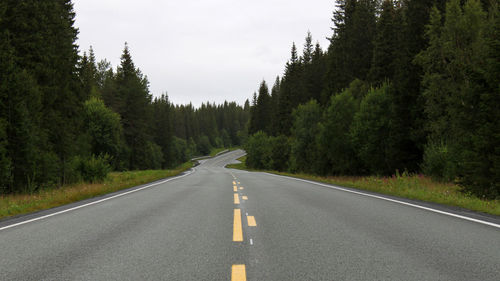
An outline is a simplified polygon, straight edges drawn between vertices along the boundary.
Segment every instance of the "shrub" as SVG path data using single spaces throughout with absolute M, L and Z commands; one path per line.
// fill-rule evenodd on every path
M 98 156 L 93 155 L 90 157 L 85 159 L 79 158 L 76 159 L 77 169 L 79 172 L 82 179 L 86 182 L 94 183 L 103 181 L 111 170 L 110 161 L 110 156 L 106 154 Z
M 290 142 L 288 138 L 283 135 L 279 135 L 281 136 L 271 138 L 270 142 L 271 148 L 271 152 L 270 169 L 280 171 L 284 171 L 288 170 L 290 153 L 291 149 Z
M 423 161 L 422 166 L 422 170 L 426 175 L 430 176 L 433 180 L 442 181 L 452 181 L 456 176 L 456 168 L 455 161 L 452 160 L 451 154 L 448 145 L 443 141 L 432 141 L 427 144 L 425 148 Z
M 245 145 L 245 149 L 247 153 L 246 164 L 249 168 L 260 169 L 270 169 L 271 155 L 271 144 L 270 139 L 264 132 L 260 131 L 250 137 Z

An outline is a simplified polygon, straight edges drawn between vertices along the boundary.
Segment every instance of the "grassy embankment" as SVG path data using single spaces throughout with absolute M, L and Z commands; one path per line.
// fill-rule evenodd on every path
M 0 219 L 7 217 L 51 208 L 90 198 L 113 192 L 165 178 L 177 175 L 187 170 L 193 166 L 192 162 L 187 162 L 182 165 L 172 170 L 154 170 L 115 172 L 110 173 L 107 178 L 103 183 L 82 183 L 44 190 L 31 194 L 26 194 L 0 195 Z
M 323 177 L 305 174 L 294 174 L 282 172 L 270 171 L 264 171 L 266 172 L 331 184 L 341 186 L 371 191 L 384 194 L 406 198 L 438 203 L 451 206 L 455 206 L 475 211 L 496 215 L 500 215 L 500 200 L 483 200 L 477 197 L 462 193 L 458 185 L 451 183 L 443 183 L 434 181 L 428 177 L 421 175 L 395 175 L 391 177 L 375 177 L 377 176 L 361 177 L 333 176 Z M 243 163 L 227 165 L 227 167 L 236 169 L 251 170 L 246 167 L 245 162 L 246 156 L 237 159 Z

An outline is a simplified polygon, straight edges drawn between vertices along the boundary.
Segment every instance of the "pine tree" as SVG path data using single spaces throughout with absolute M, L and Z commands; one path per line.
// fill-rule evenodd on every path
M 147 168 L 147 156 L 148 142 L 151 138 L 149 134 L 150 128 L 149 117 L 151 98 L 148 87 L 148 81 L 134 64 L 126 43 L 121 58 L 121 62 L 116 74 L 116 79 L 117 89 L 116 94 L 122 101 L 122 107 L 118 109 L 118 113 L 121 115 L 125 139 L 127 144 L 130 149 L 129 166 L 130 169 L 140 169 Z
M 376 1 L 372 0 L 343 0 L 337 2 L 337 7 L 332 20 L 334 24 L 333 34 L 328 52 L 329 56 L 327 79 L 327 86 L 329 95 L 336 93 L 348 86 L 350 82 L 357 78 L 363 80 L 365 80 L 371 65 L 376 21 Z
M 387 80 L 392 80 L 394 73 L 396 53 L 398 46 L 398 37 L 397 39 L 398 29 L 402 26 L 397 26 L 396 17 L 396 11 L 392 0 L 384 0 L 382 7 L 382 11 L 377 23 L 377 32 L 374 44 L 373 58 L 370 71 L 368 77 L 370 82 L 376 85 L 380 85 Z
M 478 0 L 468 0 L 462 7 L 459 0 L 451 0 L 446 7 L 445 20 L 442 26 L 440 12 L 434 8 L 427 34 L 430 41 L 430 46 L 419 55 L 418 61 L 425 69 L 424 80 L 425 84 L 426 112 L 429 116 L 430 144 L 427 148 L 425 167 L 443 167 L 441 171 L 432 171 L 443 177 L 451 177 L 460 181 L 463 186 L 474 193 L 492 198 L 500 196 L 500 187 L 498 183 L 498 159 L 500 159 L 498 148 L 500 142 L 498 104 L 498 76 L 491 76 L 490 71 L 495 74 L 495 64 L 498 68 L 497 54 L 498 42 L 495 37 L 495 28 L 498 28 L 498 11 L 490 12 L 490 20 Z M 433 148 L 439 140 L 450 153 L 440 158 L 446 163 L 438 165 L 431 162 L 436 159 L 431 153 L 441 153 Z

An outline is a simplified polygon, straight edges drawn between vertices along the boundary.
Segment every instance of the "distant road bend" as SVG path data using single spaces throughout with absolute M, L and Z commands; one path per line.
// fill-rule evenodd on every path
M 16 218 L 0 221 L 0 280 L 464 280 L 500 280 L 500 221 L 498 217 L 463 212 L 436 205 L 412 206 L 418 203 L 359 192 L 268 174 L 227 169 L 223 167 L 245 153 L 238 149 L 205 161 L 188 174 L 152 185 L 146 185 L 110 195 Z

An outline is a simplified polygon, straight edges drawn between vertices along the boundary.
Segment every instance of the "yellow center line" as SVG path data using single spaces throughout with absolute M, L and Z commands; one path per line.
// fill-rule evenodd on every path
M 246 196 L 242 196 L 243 201 L 244 200 L 248 200 L 248 197 Z
M 234 264 L 236 265 L 232 265 L 232 268 L 231 281 L 246 281 L 246 272 L 245 265 L 243 264 Z
M 240 202 L 239 198 L 238 193 L 234 193 L 234 204 L 240 204 Z
M 236 192 L 237 192 L 237 186 L 233 186 L 233 191 Z
M 249 226 L 255 226 L 257 225 L 255 220 L 254 216 L 247 216 L 248 227 Z
M 241 210 L 239 209 L 234 209 L 233 231 L 233 241 L 236 242 L 242 242 L 243 240 L 242 226 L 241 219 Z

